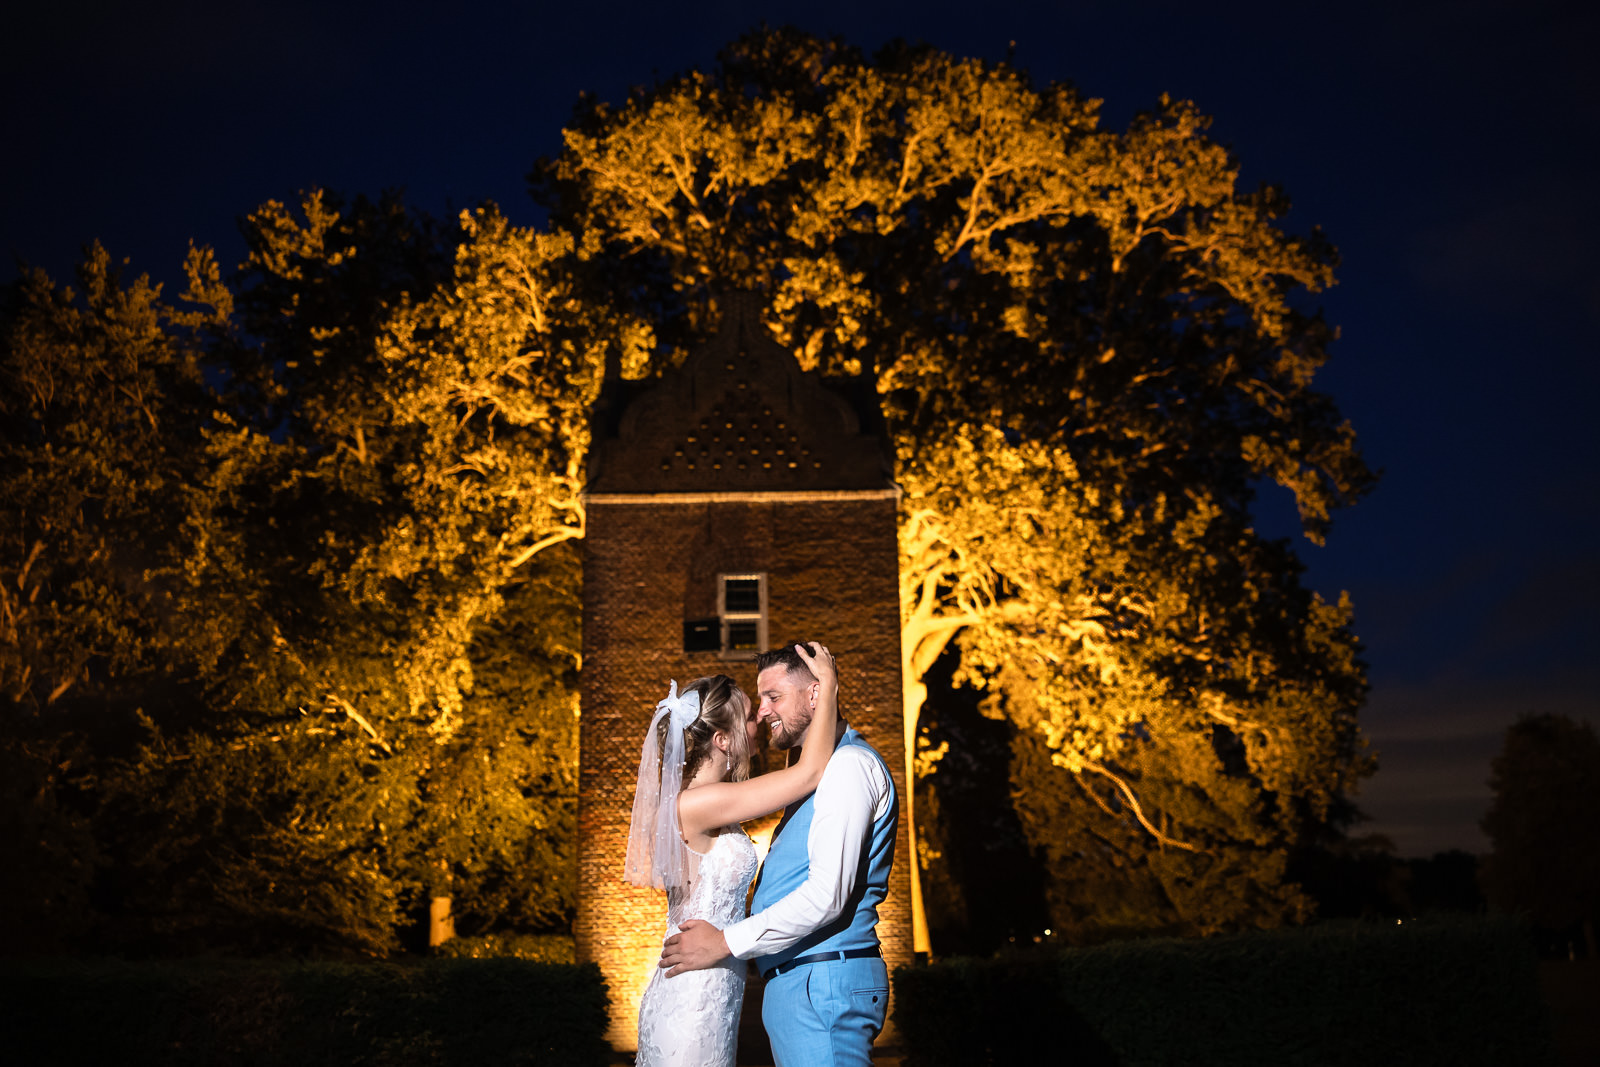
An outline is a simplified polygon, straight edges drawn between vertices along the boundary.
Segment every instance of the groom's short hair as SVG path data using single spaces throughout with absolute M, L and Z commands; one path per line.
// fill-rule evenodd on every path
M 791 642 L 757 654 L 755 661 L 758 675 L 771 667 L 783 665 L 786 675 L 800 674 L 808 682 L 816 682 L 816 678 L 795 648 L 796 643 L 802 645 L 813 655 L 817 655 L 817 644 L 806 640 L 805 642 Z

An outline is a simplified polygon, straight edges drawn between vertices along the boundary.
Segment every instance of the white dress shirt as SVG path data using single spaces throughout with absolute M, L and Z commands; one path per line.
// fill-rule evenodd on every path
M 742 959 L 779 953 L 842 914 L 858 877 L 863 845 L 875 821 L 887 813 L 892 803 L 892 786 L 881 762 L 860 745 L 840 745 L 830 759 L 812 799 L 813 812 L 807 840 L 808 878 L 802 885 L 766 909 L 726 928 L 723 932 L 732 956 Z

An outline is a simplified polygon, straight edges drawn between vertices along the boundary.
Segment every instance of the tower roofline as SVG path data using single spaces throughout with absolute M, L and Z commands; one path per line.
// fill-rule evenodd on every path
M 714 335 L 691 352 L 683 365 L 647 382 L 608 378 L 603 388 L 589 460 L 589 494 L 600 497 L 616 494 L 893 489 L 892 455 L 875 389 L 868 378 L 832 378 L 802 370 L 793 354 L 773 339 L 760 320 L 761 296 L 748 292 L 731 292 L 722 297 L 722 322 Z

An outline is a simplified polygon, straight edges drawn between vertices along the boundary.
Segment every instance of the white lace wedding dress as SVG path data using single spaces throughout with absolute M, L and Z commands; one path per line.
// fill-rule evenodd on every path
M 650 980 L 640 1006 L 636 1067 L 733 1067 L 748 962 L 729 958 L 710 969 L 685 972 L 670 979 L 657 967 Z M 756 850 L 748 835 L 731 828 L 717 836 L 710 850 L 699 860 L 699 875 L 690 890 L 669 889 L 667 937 L 677 932 L 684 920 L 701 919 L 723 928 L 744 918 L 748 890 L 757 868 Z

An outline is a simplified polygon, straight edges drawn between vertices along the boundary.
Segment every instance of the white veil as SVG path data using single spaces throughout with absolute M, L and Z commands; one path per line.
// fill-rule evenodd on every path
M 680 697 L 674 679 L 666 699 L 658 703 L 642 746 L 623 877 L 635 885 L 665 888 L 687 884 L 694 874 L 694 859 L 682 839 L 677 808 L 686 757 L 684 732 L 700 715 L 700 693 L 691 690 Z M 664 752 L 659 749 L 658 731 L 662 716 L 669 716 Z

